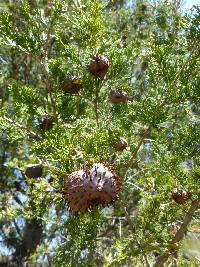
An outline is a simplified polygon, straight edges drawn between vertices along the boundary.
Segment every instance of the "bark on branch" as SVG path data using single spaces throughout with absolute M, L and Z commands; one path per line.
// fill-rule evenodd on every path
M 200 199 L 196 199 L 198 200 L 194 200 L 191 205 L 183 220 L 183 221 L 179 229 L 176 233 L 172 240 L 169 243 L 169 245 L 174 245 L 181 241 L 183 238 L 189 224 L 190 223 L 195 212 L 198 208 L 200 203 Z M 172 253 L 172 252 L 174 252 L 169 250 L 168 252 L 159 257 L 157 261 L 154 265 L 154 267 L 162 267 Z

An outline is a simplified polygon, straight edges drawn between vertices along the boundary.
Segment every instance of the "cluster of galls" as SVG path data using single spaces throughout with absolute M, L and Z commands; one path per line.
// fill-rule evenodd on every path
M 93 57 L 88 67 L 89 72 L 96 77 L 103 78 L 106 74 L 111 64 L 111 63 L 107 56 L 99 54 Z M 75 75 L 68 75 L 62 84 L 62 88 L 65 93 L 76 94 L 78 94 L 83 86 L 81 78 Z M 133 100 L 133 97 L 129 96 L 128 93 L 123 90 L 119 89 L 111 89 L 109 93 L 109 101 L 115 104 L 118 103 L 125 103 L 129 100 Z M 41 130 L 42 129 L 46 131 L 51 130 L 54 124 L 54 119 L 52 116 L 48 115 L 41 115 L 39 119 L 38 119 Z
M 110 60 L 104 55 L 97 55 L 93 57 L 88 67 L 89 72 L 94 76 L 99 78 L 103 78 L 106 74 L 111 64 Z M 65 93 L 76 94 L 78 94 L 83 86 L 81 78 L 75 75 L 71 75 L 67 76 L 62 85 L 62 88 Z
M 107 56 L 105 55 L 97 54 L 99 55 L 94 56 L 88 66 L 88 70 L 94 77 L 99 78 L 103 78 L 107 73 L 111 65 L 111 62 Z M 70 75 L 68 76 L 67 76 L 62 85 L 62 88 L 65 93 L 75 94 L 79 94 L 80 91 L 83 86 L 81 78 L 75 75 Z M 128 95 L 128 93 L 120 89 L 112 89 L 109 93 L 109 101 L 115 104 L 118 103 L 125 103 L 129 100 L 130 100 L 134 99 Z
M 99 207 L 101 208 L 113 203 L 117 199 L 118 193 L 121 189 L 121 185 L 120 180 L 111 170 L 109 170 L 107 166 L 101 163 L 94 163 L 90 169 L 76 171 L 72 173 L 66 177 L 64 185 L 62 191 L 63 196 L 67 204 L 69 209 L 75 212 L 83 213 L 94 207 Z
M 189 195 L 188 191 L 187 191 L 184 189 L 174 188 L 171 192 L 173 200 L 177 203 L 180 204 L 185 204 L 189 199 Z
M 116 200 L 118 193 L 121 189 L 120 179 L 105 165 L 100 163 L 94 163 L 90 169 L 76 171 L 67 176 L 62 191 L 63 196 L 68 205 L 69 209 L 75 212 L 84 213 L 94 206 L 99 207 L 104 207 L 112 203 Z M 93 57 L 88 67 L 89 72 L 94 76 L 98 78 L 103 78 L 106 74 L 111 64 L 110 60 L 104 55 L 98 55 Z M 62 88 L 65 93 L 75 94 L 79 94 L 82 87 L 82 81 L 80 77 L 73 75 L 71 75 L 66 77 L 62 85 Z M 125 91 L 118 89 L 112 89 L 109 93 L 109 100 L 113 103 L 126 103 L 127 101 L 132 99 Z M 49 115 L 41 115 L 38 120 L 40 128 L 45 131 L 51 130 L 54 124 L 54 118 Z M 41 177 L 43 173 L 43 168 L 41 164 L 28 167 L 25 171 L 25 175 L 29 178 L 36 178 Z M 116 151 L 123 151 L 128 145 L 127 141 L 123 138 L 121 138 L 116 145 Z

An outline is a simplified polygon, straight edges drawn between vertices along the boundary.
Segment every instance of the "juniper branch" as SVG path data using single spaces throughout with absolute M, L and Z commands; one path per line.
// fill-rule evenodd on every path
M 40 138 L 40 136 L 34 132 L 30 130 L 25 126 L 13 120 L 8 118 L 5 116 L 4 115 L 3 119 L 10 123 L 11 123 L 16 126 L 20 128 L 21 129 L 23 129 L 27 131 L 28 133 L 37 138 Z
M 175 76 L 175 77 L 172 82 L 169 86 L 171 88 L 172 88 L 176 85 L 179 80 L 182 73 L 190 62 L 193 56 L 197 49 L 199 42 L 199 40 L 195 40 L 191 50 L 188 56 L 185 60 L 185 61 L 182 66 L 180 70 L 179 70 Z M 168 97 L 166 97 L 161 104 L 160 107 L 163 107 L 166 103 L 168 99 Z
M 179 229 L 176 233 L 172 240 L 169 243 L 170 247 L 177 244 L 178 243 L 182 240 L 189 224 L 190 223 L 195 212 L 198 208 L 200 203 L 200 199 L 198 199 L 193 201 L 188 211 L 185 216 L 181 225 Z M 173 248 L 172 250 L 170 250 L 158 258 L 157 262 L 154 265 L 154 267 L 162 267 L 172 253 L 173 252 Z

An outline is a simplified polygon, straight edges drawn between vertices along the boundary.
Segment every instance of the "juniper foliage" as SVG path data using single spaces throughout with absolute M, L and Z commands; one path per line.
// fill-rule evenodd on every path
M 191 244 L 198 245 L 191 237 L 191 233 L 198 237 L 199 211 L 194 208 L 192 221 L 188 220 L 187 228 L 180 231 L 182 222 L 189 217 L 188 211 L 199 200 L 200 156 L 199 102 L 200 96 L 199 24 L 200 10 L 197 6 L 189 15 L 183 15 L 179 1 L 134 1 L 113 1 L 89 0 L 73 1 L 54 0 L 48 1 L 19 0 L 1 2 L 0 29 L 1 88 L 0 93 L 0 154 L 0 203 L 1 207 L 0 224 L 2 244 L 13 257 L 20 264 L 29 259 L 35 262 L 41 257 L 48 257 L 51 266 L 146 266 L 177 262 L 178 266 L 198 266 L 198 258 L 191 257 Z M 94 161 L 107 162 L 120 178 L 123 188 L 116 203 L 103 210 L 93 208 L 85 214 L 74 214 L 68 210 L 60 193 L 65 177 L 72 172 L 91 165 Z M 95 55 L 104 55 L 109 58 L 111 64 L 105 77 L 97 77 L 89 72 L 88 66 Z M 66 93 L 63 89 L 70 74 L 78 77 L 81 84 L 80 92 L 75 94 Z M 180 205 L 173 200 L 171 193 L 172 188 L 186 189 L 190 197 L 186 204 Z M 109 99 L 109 92 L 113 89 L 124 90 L 129 96 L 127 103 L 112 103 Z M 42 178 L 29 178 L 24 174 L 28 164 L 43 164 L 43 174 Z M 40 116 L 46 114 L 54 119 L 52 129 L 46 130 L 40 126 Z M 121 137 L 128 141 L 128 147 L 122 151 L 117 151 L 116 146 Z

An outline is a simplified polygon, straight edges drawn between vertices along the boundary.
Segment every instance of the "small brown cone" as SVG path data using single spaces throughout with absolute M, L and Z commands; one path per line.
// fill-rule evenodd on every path
M 62 88 L 64 92 L 74 94 L 78 94 L 80 90 L 82 87 L 81 79 L 77 76 L 76 76 L 70 75 L 72 76 L 68 76 L 65 81 L 64 80 L 63 86 Z
M 101 77 L 101 78 L 105 76 L 108 71 L 109 68 L 111 64 L 110 60 L 104 55 L 98 55 L 94 57 L 93 58 L 90 63 L 88 67 L 90 73 L 97 77 Z
M 111 102 L 115 104 L 116 103 L 126 103 L 129 99 L 129 94 L 128 96 L 127 92 L 124 91 L 119 89 L 112 89 L 109 93 L 109 99 Z
M 26 168 L 25 173 L 25 175 L 29 178 L 37 178 L 41 177 L 43 173 L 43 169 L 42 165 L 33 165 L 35 166 L 30 166 Z
M 39 119 L 40 125 L 40 127 L 44 130 L 49 130 L 53 128 L 53 126 L 54 120 L 52 116 L 48 115 L 42 115 L 42 117 L 41 115 Z
M 189 197 L 189 193 L 186 190 L 182 189 L 174 188 L 171 193 L 172 195 L 173 200 L 177 203 L 180 204 L 184 204 L 188 201 Z
M 117 151 L 122 151 L 127 148 L 128 144 L 129 143 L 125 140 L 127 139 L 121 138 L 120 139 L 117 144 L 116 147 Z

